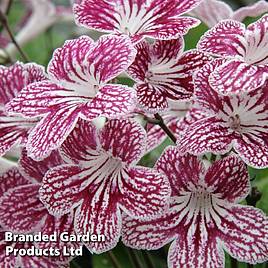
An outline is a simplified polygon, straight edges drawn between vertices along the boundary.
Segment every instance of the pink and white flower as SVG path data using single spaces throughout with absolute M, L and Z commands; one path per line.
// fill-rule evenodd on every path
M 197 72 L 195 78 L 195 102 L 194 106 L 203 113 L 205 118 L 198 120 L 189 126 L 178 143 L 181 151 L 191 153 L 196 155 L 211 152 L 217 154 L 223 154 L 228 152 L 233 148 L 247 164 L 256 168 L 261 168 L 268 167 L 268 82 L 262 87 L 254 91 L 237 95 L 224 96 L 213 90 L 209 83 L 209 76 L 218 66 L 222 66 L 225 60 L 219 59 L 206 65 Z
M 268 15 L 266 15 L 257 21 L 251 24 L 246 28 L 244 24 L 233 20 L 228 20 L 222 21 L 206 33 L 200 40 L 198 44 L 198 49 L 216 56 L 228 59 L 229 60 L 214 70 L 210 77 L 210 83 L 213 88 L 223 94 L 232 94 L 246 91 L 247 92 L 251 91 L 263 85 L 268 76 Z
M 0 71 L 0 156 L 4 155 L 7 152 L 16 144 L 23 142 L 27 139 L 30 129 L 37 123 L 38 119 L 26 119 L 22 117 L 18 116 L 10 116 L 6 113 L 5 109 L 5 105 L 18 95 L 24 87 L 34 82 L 42 81 L 46 79 L 46 75 L 43 67 L 39 65 L 31 63 L 25 64 L 18 62 L 13 65 L 9 67 L 0 66 Z
M 239 8 L 238 10 L 234 11 L 232 9 L 229 5 L 222 1 L 216 0 L 203 0 L 195 9 L 190 12 L 191 15 L 198 18 L 206 24 L 210 28 L 214 26 L 219 22 L 226 19 L 230 19 L 242 22 L 246 17 L 257 17 L 267 12 L 268 12 L 268 3 L 263 0 L 258 1 L 254 4 Z
M 70 235 L 74 235 L 73 220 L 73 214 L 69 213 L 61 217 L 55 217 L 49 214 L 45 207 L 39 199 L 39 189 L 44 175 L 50 168 L 63 163 L 62 159 L 57 152 L 53 152 L 50 157 L 40 162 L 36 162 L 27 157 L 25 149 L 19 163 L 19 168 L 12 168 L 0 176 L 0 216 L 1 214 L 0 225 L 3 230 L 21 234 L 40 232 L 44 234 L 50 235 L 56 232 L 58 236 L 57 241 L 26 243 L 13 243 L 14 248 L 27 248 L 33 245 L 37 248 L 43 249 L 48 248 L 56 248 L 62 251 L 64 246 L 68 248 L 72 247 L 76 248 L 80 245 L 76 242 L 62 242 L 59 238 L 61 232 L 66 232 Z M 42 267 L 51 268 L 58 267 L 70 260 L 70 257 L 61 256 L 47 257 L 28 256 L 22 257 L 18 256 L 14 258 L 13 262 L 19 263 L 24 268 L 28 268 L 36 267 L 42 264 Z M 0 257 L 4 262 L 10 259 L 5 254 L 5 247 L 0 249 Z M 5 245 L 9 243 L 1 241 L 1 245 Z M 18 267 L 12 265 L 9 267 Z
M 188 100 L 192 97 L 194 86 L 192 80 L 193 73 L 207 63 L 211 59 L 203 53 L 196 50 L 193 50 L 183 53 L 184 49 L 184 41 L 182 37 L 177 38 L 179 39 L 171 40 L 159 40 L 152 44 L 146 41 L 143 41 L 136 45 L 137 55 L 134 62 L 128 69 L 128 74 L 136 81 L 135 88 L 137 92 L 137 97 L 139 106 L 148 112 L 154 113 L 159 111 L 168 109 L 169 104 L 168 103 L 169 100 Z
M 62 153 L 69 163 L 52 169 L 46 174 L 40 192 L 40 198 L 52 215 L 59 216 L 65 214 L 75 208 L 75 229 L 77 234 L 89 233 L 99 235 L 105 235 L 106 240 L 101 242 L 89 242 L 85 244 L 91 252 L 100 253 L 115 248 L 121 234 L 121 216 L 122 210 L 135 218 L 150 218 L 155 217 L 166 209 L 170 190 L 169 184 L 165 176 L 150 168 L 135 166 L 145 151 L 146 141 L 146 133 L 140 125 L 132 121 L 115 119 L 108 122 L 102 130 L 97 130 L 93 125 L 86 121 L 80 121 L 75 129 L 62 145 Z
M 182 35 L 186 34 L 188 30 L 199 25 L 200 21 L 194 18 L 181 15 L 195 8 L 202 0 L 168 0 L 164 1 L 160 0 L 154 0 L 150 1 L 144 0 L 117 0 L 113 1 L 97 0 L 84 0 L 74 5 L 74 13 L 77 24 L 89 28 L 104 32 L 119 34 L 124 34 L 129 35 L 133 42 L 139 42 L 145 37 L 149 37 L 155 39 L 163 39 L 161 40 L 175 39 Z
M 43 159 L 53 150 L 60 146 L 74 127 L 79 117 L 87 120 L 91 120 L 100 116 L 111 118 L 123 115 L 131 111 L 135 105 L 135 94 L 134 90 L 126 86 L 113 84 L 108 84 L 108 82 L 127 69 L 134 59 L 136 52 L 130 40 L 126 37 L 110 36 L 103 36 L 96 42 L 86 36 L 82 36 L 77 39 L 66 41 L 62 47 L 55 50 L 53 57 L 48 66 L 48 72 L 50 79 L 37 83 L 32 84 L 24 88 L 17 97 L 10 102 L 6 107 L 9 112 L 22 115 L 28 118 L 34 118 L 42 116 L 42 120 L 34 127 L 29 136 L 28 142 L 26 146 L 29 156 L 37 160 Z
M 139 249 L 158 249 L 172 241 L 168 255 L 168 268 L 187 267 L 199 267 L 224 268 L 224 249 L 236 259 L 253 264 L 266 261 L 268 257 L 268 218 L 258 209 L 248 206 L 237 204 L 249 194 L 250 186 L 249 178 L 245 164 L 235 156 L 230 156 L 216 162 L 206 170 L 201 161 L 196 157 L 189 154 L 182 156 L 176 147 L 169 147 L 156 164 L 156 168 L 169 178 L 172 189 L 172 196 L 170 200 L 170 209 L 157 219 L 149 220 L 133 219 L 125 214 L 123 218 L 123 242 L 128 246 Z

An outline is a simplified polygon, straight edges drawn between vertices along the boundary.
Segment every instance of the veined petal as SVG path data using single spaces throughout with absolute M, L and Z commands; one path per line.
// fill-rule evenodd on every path
M 146 78 L 146 74 L 148 71 L 149 66 L 151 59 L 151 48 L 150 44 L 146 41 L 140 41 L 135 47 L 137 51 L 137 54 L 134 61 L 127 70 L 127 72 L 131 77 L 133 79 L 138 82 L 143 82 Z
M 232 145 L 232 141 L 235 137 L 234 134 L 229 131 L 227 127 L 223 127 L 220 120 L 214 117 L 210 117 L 199 120 L 190 126 L 187 130 L 182 136 L 181 140 L 178 141 L 178 145 L 179 149 L 183 152 L 188 152 L 196 155 L 205 153 L 210 152 L 217 154 L 223 154 L 227 152 L 231 149 Z
M 139 161 L 145 151 L 146 143 L 146 133 L 140 124 L 136 123 L 135 121 L 114 119 L 116 120 L 110 120 L 101 131 L 100 136 L 100 141 L 104 150 L 110 153 L 113 157 L 118 159 L 125 163 L 129 164 L 134 165 Z
M 146 37 L 163 40 L 175 39 L 182 35 L 186 35 L 191 28 L 197 27 L 200 23 L 201 22 L 197 19 L 189 17 L 181 17 L 179 18 L 175 18 L 165 19 L 167 18 L 156 19 L 156 24 L 152 26 L 147 28 L 144 32 L 144 34 Z
M 251 24 L 247 27 L 246 36 L 247 41 L 248 43 L 247 52 L 245 60 L 248 64 L 249 63 L 260 65 L 266 65 L 268 62 L 268 36 L 267 38 L 268 30 L 268 15 L 264 15 L 262 18 L 255 22 Z
M 127 69 L 134 60 L 136 55 L 136 50 L 131 42 L 129 38 L 121 36 L 110 35 L 101 36 L 98 41 L 97 41 L 93 50 L 89 52 L 85 60 L 85 64 L 86 64 L 91 76 L 100 84 L 105 83 L 114 78 Z
M 209 78 L 209 82 L 213 89 L 223 94 L 236 94 L 240 92 L 248 92 L 256 89 L 262 86 L 265 82 L 268 76 L 268 72 L 264 67 L 260 67 L 242 62 L 238 60 L 231 60 L 216 68 Z
M 67 40 L 62 47 L 55 50 L 52 58 L 48 66 L 48 73 L 55 79 L 59 81 L 62 86 L 73 90 L 76 86 L 83 87 L 87 87 L 89 76 L 87 67 L 84 63 L 87 54 L 93 49 L 94 45 L 94 40 L 87 36 L 80 36 L 79 38 L 71 40 Z
M 170 189 L 168 179 L 163 175 L 155 170 L 149 168 L 141 167 L 136 167 L 127 171 L 123 172 L 121 180 L 119 182 L 119 189 L 121 197 L 119 202 L 121 207 L 126 213 L 132 217 L 136 218 L 145 219 L 155 217 L 161 215 L 166 208 L 167 210 L 168 199 L 170 195 Z
M 209 63 L 208 63 L 199 70 L 196 73 L 194 77 L 194 82 L 195 86 L 194 97 L 195 102 L 194 106 L 199 110 L 207 114 L 213 114 L 211 115 L 218 114 L 219 110 L 223 110 L 224 102 L 224 101 L 228 102 L 227 98 L 223 99 L 216 91 L 212 89 L 209 82 L 209 78 L 212 72 L 218 67 L 222 65 L 225 61 L 221 59 L 216 59 Z
M 123 212 L 123 216 L 122 241 L 126 246 L 138 249 L 154 250 L 162 247 L 167 244 L 174 239 L 177 235 L 177 220 L 176 216 L 179 212 L 179 208 L 177 207 L 175 202 L 171 199 L 170 209 L 155 219 L 145 220 L 138 219 L 134 219 Z
M 264 168 L 268 167 L 268 145 L 263 143 L 256 140 L 256 137 L 252 136 L 253 137 L 243 138 L 237 139 L 236 143 L 234 145 L 235 150 L 237 151 L 245 163 L 246 163 L 250 166 L 257 168 Z
M 31 158 L 27 156 L 27 152 L 26 149 L 23 149 L 19 161 L 19 165 L 20 171 L 24 176 L 25 177 L 34 183 L 41 183 L 43 178 L 45 174 L 50 168 L 63 164 L 63 161 L 58 151 L 53 151 L 50 155 L 50 156 L 46 158 L 42 161 L 35 161 Z
M 85 198 L 83 202 L 76 211 L 75 216 L 75 227 L 76 233 L 82 235 L 87 233 L 105 236 L 105 241 L 95 242 L 90 242 L 84 243 L 91 252 L 99 254 L 109 250 L 115 247 L 119 240 L 121 233 L 121 214 L 116 202 L 112 201 L 110 196 L 111 186 L 109 181 L 103 181 L 98 190 L 93 196 L 92 198 Z
M 1 122 L 2 119 L 3 121 L 3 116 L 2 118 L 0 117 L 0 152 L 0 156 L 2 156 L 6 153 L 15 145 L 19 143 L 26 137 L 27 137 L 28 131 L 27 124 L 23 129 L 23 123 L 20 119 L 16 120 L 16 118 L 9 117 L 7 116 L 4 121 Z M 22 126 L 17 125 L 21 123 Z
M 78 119 L 79 115 L 79 111 L 80 107 L 75 104 L 74 105 L 65 107 L 50 113 L 47 115 L 31 130 L 26 147 L 27 148 L 28 156 L 36 160 L 41 160 L 48 156 L 51 152 L 59 147 L 64 141 L 74 127 Z
M 138 102 L 142 109 L 146 110 L 151 113 L 155 113 L 160 111 L 165 110 L 168 108 L 168 104 L 167 97 L 164 93 L 165 91 L 165 87 L 160 85 L 152 85 L 148 83 L 139 83 L 135 85 L 135 88 L 137 92 L 137 98 Z
M 30 84 L 31 85 L 25 87 L 20 93 L 19 95 L 6 105 L 6 110 L 11 113 L 20 114 L 27 117 L 37 117 L 53 111 L 56 109 L 58 109 L 61 104 L 69 100 L 67 96 L 71 92 L 62 87 L 48 80 L 39 82 Z
M 26 86 L 31 83 L 39 81 L 46 79 L 45 71 L 43 66 L 32 63 L 25 64 L 18 62 L 9 67 L 0 66 L 0 102 L 2 105 L 7 103 L 15 97 L 16 97 L 21 90 Z
M 83 197 L 83 191 L 90 183 L 89 177 L 87 175 L 86 170 L 81 170 L 78 166 L 72 165 L 63 165 L 54 168 L 47 172 L 39 191 L 40 199 L 44 204 L 52 215 L 59 216 L 63 215 L 70 212 L 73 208 L 77 207 Z
M 28 184 L 21 186 L 8 190 L 3 196 L 0 200 L 0 217 L 1 215 L 0 223 L 3 227 L 14 232 L 18 233 L 31 232 L 37 230 L 43 223 L 43 221 L 47 214 L 46 209 L 40 201 L 38 197 L 39 184 Z
M 254 264 L 267 261 L 268 257 L 267 253 L 268 251 L 268 219 L 261 210 L 252 207 L 239 205 L 235 205 L 228 209 L 229 214 L 224 217 L 221 224 L 220 229 L 222 233 L 221 237 L 224 243 L 225 248 L 229 254 L 243 262 L 248 262 Z
M 73 224 L 74 217 L 72 212 L 61 217 L 53 217 L 55 216 L 48 215 L 41 229 L 42 234 L 49 235 L 56 233 L 57 237 L 57 241 L 39 242 L 35 242 L 35 245 L 39 248 L 43 249 L 50 248 L 57 248 L 61 250 L 62 251 L 64 247 L 67 252 L 69 252 L 71 247 L 75 249 L 79 247 L 80 243 L 79 242 L 71 241 L 64 241 L 64 242 L 60 239 L 60 235 L 64 232 L 66 232 L 69 236 L 71 235 L 75 235 L 74 228 L 74 222 Z M 61 251 L 61 256 L 57 257 L 58 261 L 64 262 L 68 262 L 74 257 L 68 256 L 64 256 Z
M 219 199 L 220 198 L 228 201 L 229 202 L 237 203 L 245 198 L 248 194 L 250 190 L 250 182 L 249 177 L 246 166 L 237 156 L 229 156 L 221 160 L 214 162 L 212 166 L 208 170 L 205 177 L 205 181 L 209 189 L 212 193 L 220 195 Z
M 245 32 L 246 30 L 244 24 L 233 20 L 225 20 L 220 22 L 214 27 L 210 30 L 206 32 L 199 42 L 197 46 L 199 50 L 207 52 L 211 54 L 226 57 L 240 57 L 241 59 L 246 55 L 247 43 L 245 37 Z
M 4 194 L 6 192 L 10 189 L 16 188 L 16 187 L 25 185 L 31 183 L 23 176 L 22 176 L 18 169 L 18 168 L 15 167 L 8 170 L 0 175 L 0 196 L 1 198 Z
M 84 119 L 88 120 L 96 118 L 99 116 L 104 116 L 110 118 L 114 118 L 125 115 L 134 110 L 136 103 L 136 96 L 135 92 L 132 88 L 122 85 L 118 85 L 108 84 L 101 88 L 100 90 L 92 101 L 87 103 L 85 107 L 81 111 L 81 115 Z
M 60 151 L 62 155 L 67 162 L 72 163 L 78 164 L 82 162 L 86 162 L 91 160 L 92 155 L 88 152 L 92 151 L 96 151 L 98 145 L 97 142 L 97 130 L 95 126 L 91 122 L 80 119 L 73 130 L 61 146 Z
M 158 171 L 166 175 L 171 185 L 172 192 L 172 196 L 178 195 L 180 192 L 185 191 L 192 189 L 196 185 L 197 185 L 199 181 L 199 177 L 205 172 L 204 167 L 200 160 L 195 156 L 189 155 L 191 154 L 182 155 L 178 149 L 173 146 L 169 146 L 163 153 L 157 162 L 156 161 L 155 167 Z
M 168 254 L 168 267 L 172 268 L 183 267 L 191 267 L 200 268 L 204 267 L 217 268 L 224 268 L 224 253 L 219 243 L 216 239 L 214 234 L 201 234 L 202 230 L 202 227 L 197 226 L 197 230 L 195 230 L 195 234 L 181 235 L 171 244 Z M 186 233 L 182 229 L 181 234 Z

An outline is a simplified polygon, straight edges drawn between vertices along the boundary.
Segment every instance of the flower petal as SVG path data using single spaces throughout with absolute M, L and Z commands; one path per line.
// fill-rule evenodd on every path
M 233 19 L 238 21 L 242 21 L 247 17 L 256 17 L 260 16 L 260 15 L 268 12 L 268 4 L 266 1 L 262 0 L 260 0 L 254 4 L 242 7 L 235 11 L 232 17 L 233 17 Z
M 268 143 L 264 144 L 264 142 L 259 142 L 254 135 L 251 137 L 237 139 L 237 141 L 234 145 L 235 150 L 237 151 L 245 163 L 246 163 L 250 166 L 257 168 L 263 168 L 268 167 Z
M 187 191 L 192 185 L 196 185 L 198 183 L 200 175 L 204 173 L 204 166 L 197 157 L 189 154 L 183 155 L 180 152 L 177 147 L 169 146 L 164 152 L 159 159 L 155 165 L 156 169 L 160 172 L 166 175 L 171 185 L 172 192 L 172 196 L 178 195 L 182 191 Z
M 168 201 L 170 194 L 170 189 L 168 179 L 163 175 L 155 170 L 149 168 L 141 167 L 136 167 L 129 170 L 123 176 L 119 184 L 120 193 L 121 195 L 119 203 L 121 207 L 126 213 L 132 217 L 137 218 L 145 219 L 155 217 L 162 214 L 167 207 Z
M 170 209 L 161 215 L 156 219 L 146 220 L 134 219 L 126 214 L 124 212 L 123 217 L 122 241 L 126 246 L 138 249 L 155 250 L 160 248 L 167 244 L 176 237 L 176 229 L 177 225 L 176 216 L 178 212 L 179 212 L 175 202 L 171 200 Z
M 222 239 L 224 243 L 225 249 L 234 257 L 241 261 L 250 263 L 255 264 L 260 262 L 264 262 L 268 260 L 268 219 L 261 210 L 247 206 L 237 205 L 229 208 L 229 214 L 224 217 L 221 224 L 220 228 L 222 233 Z
M 30 232 L 37 230 L 43 223 L 44 218 L 47 214 L 45 208 L 38 198 L 38 192 L 40 185 L 27 184 L 8 190 L 0 200 L 1 205 L 0 208 L 0 215 L 1 217 L 0 222 L 1 226 L 2 226 L 8 230 L 19 233 Z
M 85 63 L 90 71 L 90 75 L 100 84 L 105 83 L 114 78 L 127 69 L 134 60 L 136 55 L 136 50 L 132 44 L 130 39 L 126 37 L 120 36 L 110 35 L 106 35 L 100 37 L 95 46 L 93 50 L 89 52 L 85 60 Z
M 87 120 L 96 118 L 99 116 L 104 116 L 109 118 L 113 118 L 125 115 L 134 110 L 136 103 L 136 96 L 135 92 L 132 88 L 122 85 L 118 85 L 108 84 L 101 88 L 100 90 L 92 101 L 87 103 L 85 108 L 82 109 L 81 116 Z
M 165 92 L 166 87 L 159 85 L 152 85 L 148 83 L 140 83 L 135 85 L 135 88 L 137 92 L 137 97 L 139 105 L 145 110 L 152 113 L 156 113 L 156 112 L 164 110 L 168 108 L 168 103 L 167 98 L 163 92 Z
M 247 44 L 245 38 L 245 27 L 242 23 L 232 20 L 225 20 L 220 22 L 214 27 L 210 30 L 205 33 L 203 37 L 199 41 L 197 46 L 199 50 L 210 53 L 214 55 L 226 57 L 231 56 L 231 57 L 236 56 L 244 57 L 246 53 Z
M 42 256 L 41 257 L 39 256 L 19 256 L 18 258 L 18 262 L 20 265 L 20 267 L 27 268 L 39 267 L 42 268 L 55 268 L 55 264 L 57 268 L 62 266 L 57 262 L 58 257 L 50 258 Z M 33 246 L 33 244 L 29 244 L 28 248 L 29 247 Z
M 97 130 L 95 126 L 91 122 L 80 119 L 74 129 L 67 138 L 61 146 L 60 151 L 65 160 L 69 163 L 73 163 L 78 164 L 84 162 L 90 161 L 91 157 L 90 153 L 87 152 L 91 150 L 95 151 L 98 145 L 97 142 Z
M 75 227 L 76 233 L 82 235 L 87 233 L 105 236 L 105 241 L 91 242 L 84 243 L 91 252 L 99 254 L 109 250 L 115 247 L 119 240 L 121 233 L 121 218 L 120 211 L 113 200 L 110 200 L 109 194 L 110 186 L 105 185 L 110 182 L 103 182 L 99 189 L 98 188 L 98 193 L 94 195 L 92 199 L 85 198 L 83 202 L 76 211 L 75 216 Z
M 255 22 L 251 24 L 247 27 L 246 36 L 246 37 L 248 44 L 248 48 L 246 57 L 245 61 L 249 63 L 260 65 L 266 65 L 268 62 L 268 36 L 267 38 L 268 30 L 268 15 L 264 15 L 262 18 Z
M 19 160 L 19 165 L 20 171 L 26 178 L 35 183 L 41 183 L 43 178 L 45 174 L 49 169 L 58 165 L 63 164 L 63 160 L 62 160 L 60 155 L 59 155 L 58 151 L 54 151 L 50 154 L 51 155 L 42 161 L 35 161 L 31 158 L 27 156 L 27 152 L 24 148 L 21 153 L 21 157 Z
M 172 268 L 183 267 L 191 267 L 200 268 L 204 267 L 217 268 L 224 268 L 224 253 L 219 243 L 211 233 L 208 237 L 199 239 L 197 238 L 202 235 L 197 233 L 201 231 L 195 229 L 196 233 L 191 235 L 191 237 L 184 235 L 179 236 L 171 245 L 169 250 L 168 257 L 168 267 Z
M 18 62 L 9 67 L 0 66 L 0 104 L 6 104 L 16 96 L 17 96 L 20 91 L 26 86 L 31 83 L 43 80 L 46 78 L 45 72 L 43 67 L 39 65 L 31 63 L 25 64 Z
M 76 104 L 72 105 L 74 106 L 64 107 L 49 114 L 45 117 L 31 130 L 26 147 L 27 148 L 28 156 L 36 160 L 41 160 L 48 156 L 51 152 L 59 147 L 64 141 L 68 135 L 74 127 L 78 119 L 79 113 L 79 108 Z
M 47 172 L 39 191 L 40 199 L 46 207 L 51 214 L 57 216 L 61 216 L 65 214 L 70 212 L 73 208 L 77 207 L 82 197 L 82 193 L 85 188 L 90 184 L 87 174 L 85 170 L 81 170 L 78 166 L 72 165 L 63 165 L 54 168 Z
M 231 149 L 232 145 L 232 141 L 235 137 L 234 134 L 229 132 L 228 128 L 221 126 L 221 121 L 213 117 L 208 117 L 210 118 L 205 118 L 196 122 L 189 127 L 182 137 L 178 142 L 179 149 L 183 152 L 188 152 L 196 155 L 211 152 L 217 154 L 223 154 L 227 152 Z
M 267 69 L 263 68 L 253 65 L 249 65 L 238 60 L 231 60 L 222 65 L 215 70 L 210 76 L 209 81 L 210 85 L 217 91 L 222 94 L 236 94 L 242 92 L 248 92 L 260 87 L 263 85 L 268 76 Z
M 10 113 L 20 114 L 26 117 L 37 117 L 48 113 L 54 111 L 62 102 L 64 92 L 67 94 L 67 90 L 60 86 L 48 80 L 44 81 L 30 84 L 21 91 L 19 95 L 6 105 L 6 110 Z M 68 98 L 66 98 L 67 103 Z
M 80 36 L 79 38 L 71 40 L 67 40 L 62 47 L 55 50 L 52 58 L 48 66 L 48 73 L 55 79 L 59 81 L 62 86 L 71 89 L 76 86 L 87 86 L 88 74 L 89 76 L 87 67 L 84 63 L 86 57 L 89 52 L 93 49 L 94 45 L 94 40 L 87 36 Z
M 136 123 L 135 121 L 114 119 L 116 120 L 110 120 L 101 131 L 100 138 L 101 143 L 104 150 L 111 153 L 113 157 L 118 158 L 123 162 L 134 165 L 139 161 L 145 151 L 146 143 L 146 135 L 145 131 L 140 124 Z
M 18 169 L 18 168 L 15 167 L 8 170 L 4 173 L 0 175 L 0 196 L 1 198 L 4 194 L 6 192 L 10 189 L 17 188 L 15 187 L 22 186 L 30 183 L 29 182 L 24 176 L 21 175 L 21 174 Z
M 248 194 L 250 190 L 250 182 L 249 177 L 246 166 L 238 157 L 234 156 L 229 156 L 221 160 L 214 162 L 212 166 L 208 170 L 205 177 L 205 181 L 209 189 L 215 194 L 220 194 L 220 198 L 229 201 L 227 202 L 237 203 L 245 198 Z
M 233 11 L 229 5 L 222 1 L 214 0 L 204 0 L 193 10 L 189 13 L 192 15 L 198 18 L 203 22 L 210 28 L 212 27 L 222 20 L 231 18 L 233 14 Z M 241 21 L 243 20 L 239 20 L 237 21 Z

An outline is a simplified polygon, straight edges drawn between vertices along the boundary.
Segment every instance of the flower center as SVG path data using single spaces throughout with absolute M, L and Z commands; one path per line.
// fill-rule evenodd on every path
M 230 117 L 229 120 L 229 125 L 232 130 L 236 131 L 240 131 L 241 129 L 241 122 L 240 118 L 238 114 L 235 115 Z

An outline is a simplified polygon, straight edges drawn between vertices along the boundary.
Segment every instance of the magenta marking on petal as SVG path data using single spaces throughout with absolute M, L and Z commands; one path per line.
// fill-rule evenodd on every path
M 2 226 L 8 230 L 21 233 L 26 232 L 31 232 L 37 230 L 40 226 L 44 218 L 47 215 L 46 210 L 42 203 L 40 201 L 38 197 L 39 184 L 34 185 L 32 184 L 28 184 L 8 190 L 0 200 L 1 205 L 0 210 L 0 214 L 1 218 L 0 222 Z
M 220 22 L 210 30 L 204 34 L 204 36 L 200 40 L 198 44 L 198 49 L 212 54 L 225 57 L 228 56 L 237 56 L 244 57 L 246 53 L 247 45 L 245 38 L 245 31 L 246 31 L 245 27 L 242 23 L 232 20 L 225 20 Z
M 146 134 L 143 128 L 137 123 L 133 121 L 125 120 L 116 120 L 118 119 L 109 121 L 101 131 L 100 139 L 102 146 L 106 151 L 111 153 L 113 157 L 120 159 L 123 162 L 133 165 L 139 161 L 145 150 L 146 142 Z

